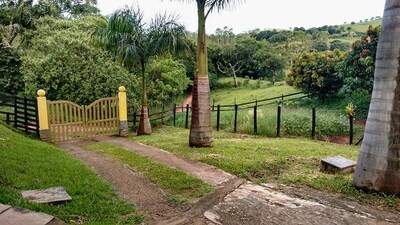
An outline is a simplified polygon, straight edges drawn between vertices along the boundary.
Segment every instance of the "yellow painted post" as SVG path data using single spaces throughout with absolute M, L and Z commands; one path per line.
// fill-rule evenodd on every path
M 47 101 L 45 95 L 47 93 L 43 90 L 41 89 L 37 91 L 38 98 L 37 96 L 38 115 L 39 123 L 39 130 L 40 138 L 45 141 L 50 141 L 49 121 L 48 116 Z
M 119 136 L 126 137 L 128 136 L 128 129 L 127 110 L 127 101 L 126 90 L 124 86 L 120 86 L 119 89 L 118 97 L 119 113 Z

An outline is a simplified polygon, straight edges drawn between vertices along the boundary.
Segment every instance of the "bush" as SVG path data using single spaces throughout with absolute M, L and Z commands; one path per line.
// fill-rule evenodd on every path
M 344 57 L 344 53 L 338 50 L 333 51 L 319 52 L 312 52 L 310 53 L 304 52 L 293 58 L 293 62 L 286 80 L 288 84 L 299 88 L 306 92 L 316 96 L 320 99 L 324 100 L 328 97 L 336 94 L 341 87 L 343 82 L 341 78 L 336 75 L 337 67 Z
M 38 89 L 45 89 L 47 93 L 46 96 L 51 100 L 69 100 L 77 103 L 86 105 L 101 97 L 116 96 L 119 85 L 126 85 L 129 98 L 136 98 L 138 94 L 133 91 L 138 89 L 133 87 L 132 76 L 123 68 L 115 63 L 112 56 L 105 51 L 89 44 L 90 35 L 86 32 L 96 26 L 96 21 L 91 17 L 83 18 L 76 20 L 71 20 L 48 18 L 39 19 L 36 24 L 36 29 L 31 35 L 30 45 L 22 58 L 23 62 L 22 71 L 24 75 L 25 87 L 26 94 L 35 95 Z
M 181 64 L 171 59 L 158 59 L 151 62 L 148 67 L 148 76 L 147 86 L 149 87 L 147 90 L 150 105 L 154 105 L 159 106 L 173 101 L 177 97 L 182 94 L 187 87 L 190 81 L 186 76 L 186 72 L 185 67 Z M 140 78 L 139 79 L 138 83 L 141 83 Z
M 368 92 L 368 93 L 372 93 L 375 65 L 377 47 L 379 36 L 380 31 L 380 27 L 375 27 L 370 26 L 367 32 L 367 35 L 363 36 L 360 41 L 353 43 L 352 48 L 353 50 L 345 57 L 338 70 L 338 74 L 344 82 L 343 88 L 341 89 L 341 93 L 348 95 L 354 92 L 359 92 L 364 90 Z
M 2 45 L 0 40 L 0 92 L 13 93 L 17 93 L 23 91 L 24 87 L 23 77 L 20 71 L 21 61 L 20 57 L 16 50 L 10 47 L 6 47 Z

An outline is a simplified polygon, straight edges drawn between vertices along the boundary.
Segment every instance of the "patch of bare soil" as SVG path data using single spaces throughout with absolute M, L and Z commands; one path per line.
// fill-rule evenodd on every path
M 349 144 L 349 136 L 347 135 L 339 135 L 329 136 L 321 135 L 317 137 L 317 140 L 329 142 L 340 144 L 345 144 L 343 145 Z

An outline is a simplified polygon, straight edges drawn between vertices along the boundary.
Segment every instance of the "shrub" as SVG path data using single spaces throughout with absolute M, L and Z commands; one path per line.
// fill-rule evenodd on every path
M 36 24 L 36 29 L 32 34 L 29 47 L 22 57 L 23 61 L 22 71 L 24 75 L 25 87 L 25 91 L 30 95 L 36 95 L 37 89 L 45 89 L 47 93 L 46 96 L 52 100 L 69 100 L 81 104 L 89 104 L 99 98 L 104 97 L 115 96 L 120 85 L 125 85 L 131 98 L 137 95 L 134 90 L 138 89 L 132 87 L 132 77 L 125 69 L 115 63 L 112 56 L 105 51 L 89 44 L 90 35 L 86 32 L 97 23 L 91 17 L 75 20 L 71 20 L 48 18 L 39 19 Z
M 340 62 L 341 62 L 344 56 L 344 53 L 338 50 L 333 51 L 319 52 L 312 52 L 310 53 L 304 52 L 293 58 L 293 62 L 286 80 L 288 84 L 299 88 L 306 92 L 316 96 L 320 99 L 325 100 L 329 96 L 335 95 L 342 86 L 343 81 L 336 73 Z
M 353 92 L 358 92 L 364 90 L 370 93 L 372 93 L 374 75 L 375 67 L 375 60 L 380 30 L 380 26 L 376 27 L 370 26 L 367 32 L 367 35 L 362 36 L 361 40 L 353 43 L 352 47 L 352 51 L 345 57 L 338 70 L 338 74 L 344 82 L 343 88 L 341 89 L 341 93 L 348 95 Z

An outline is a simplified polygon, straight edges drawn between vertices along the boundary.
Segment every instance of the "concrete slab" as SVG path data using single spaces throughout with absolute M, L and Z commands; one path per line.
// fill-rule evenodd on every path
M 336 156 L 334 157 L 327 158 L 321 160 L 321 165 L 320 170 L 321 172 L 334 173 L 342 173 L 342 174 L 355 172 L 354 171 L 356 164 L 356 162 L 352 160 L 344 158 L 345 157 L 340 156 Z
M 12 207 L 8 205 L 6 205 L 0 204 L 0 213 L 2 213 L 9 209 L 10 208 Z
M 67 201 L 71 201 L 73 199 L 68 194 L 63 187 L 55 187 L 51 188 L 38 190 L 30 190 L 21 192 L 23 198 L 27 199 L 34 202 L 43 203 L 62 203 Z
M 11 208 L 4 212 L 5 213 L 0 214 L 0 224 L 3 225 L 45 225 L 49 223 L 54 217 L 43 213 L 34 212 L 24 209 L 15 208 Z

